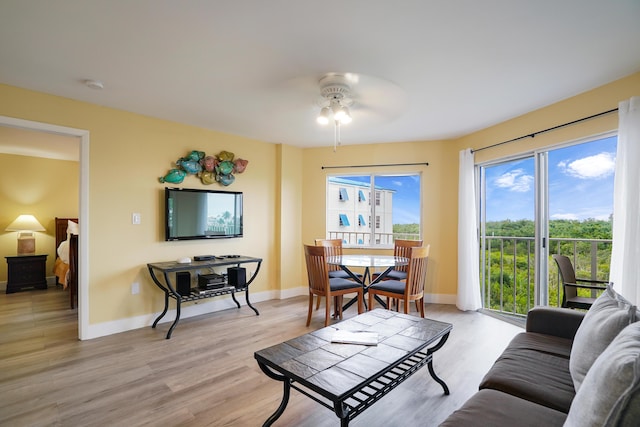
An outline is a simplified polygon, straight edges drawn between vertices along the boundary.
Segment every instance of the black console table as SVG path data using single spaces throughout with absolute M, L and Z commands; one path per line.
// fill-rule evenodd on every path
M 257 275 L 263 259 L 244 256 L 226 256 L 204 261 L 194 261 L 190 263 L 169 262 L 147 263 L 149 272 L 153 281 L 164 293 L 165 306 L 163 311 L 152 324 L 153 329 L 168 311 L 170 298 L 175 299 L 177 303 L 175 319 L 168 332 L 165 339 L 169 339 L 180 318 L 182 302 L 187 302 L 210 298 L 222 295 L 231 294 L 233 300 L 240 309 L 240 305 L 235 296 L 235 292 L 245 292 L 246 304 L 259 316 L 258 310 L 252 306 L 249 300 L 249 286 Z M 172 278 L 176 273 L 189 271 L 210 269 L 218 267 L 227 267 L 238 266 L 252 262 L 258 265 L 252 275 L 247 279 L 245 284 L 238 287 L 227 285 L 217 289 L 208 290 L 190 289 L 189 295 L 181 295 L 174 284 Z M 160 279 L 156 273 L 161 273 L 165 280 Z

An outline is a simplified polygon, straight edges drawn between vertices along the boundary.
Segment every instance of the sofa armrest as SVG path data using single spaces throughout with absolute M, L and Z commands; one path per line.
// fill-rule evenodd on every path
M 585 312 L 565 308 L 545 307 L 535 307 L 528 312 L 526 324 L 526 331 L 556 336 L 562 338 L 573 339 L 578 328 L 584 318 Z

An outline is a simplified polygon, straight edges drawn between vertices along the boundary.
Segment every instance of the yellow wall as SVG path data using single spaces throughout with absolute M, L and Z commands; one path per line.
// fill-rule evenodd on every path
M 640 72 L 629 77 L 457 140 L 342 146 L 334 153 L 329 141 L 327 147 L 304 149 L 267 143 L 8 86 L 0 85 L 0 115 L 86 130 L 90 131 L 89 176 L 89 323 L 96 324 L 156 313 L 163 307 L 161 294 L 148 277 L 146 263 L 202 254 L 239 253 L 262 257 L 264 261 L 259 275 L 252 287 L 252 292 L 273 292 L 275 296 L 286 296 L 295 289 L 304 289 L 306 282 L 302 244 L 325 235 L 325 180 L 328 172 L 349 173 L 349 169 L 322 170 L 321 166 L 429 162 L 429 167 L 384 167 L 383 172 L 423 172 L 423 234 L 425 242 L 431 244 L 430 264 L 426 290 L 432 301 L 453 302 L 457 286 L 457 207 L 458 151 L 467 147 L 478 148 L 553 126 L 616 107 L 618 102 L 640 94 Z M 213 155 L 225 149 L 250 161 L 247 171 L 239 176 L 230 189 L 245 192 L 245 238 L 213 241 L 163 242 L 163 186 L 157 179 L 171 168 L 173 162 L 194 148 Z M 477 153 L 477 163 L 616 128 L 618 115 L 612 115 L 528 140 Z M 205 188 L 195 177 L 187 177 L 181 187 Z M 142 213 L 142 225 L 131 225 L 132 212 Z M 140 295 L 131 295 L 130 288 L 133 281 L 141 284 Z M 369 172 L 359 168 L 356 173 Z
M 306 288 L 307 284 L 303 270 L 305 261 L 301 251 L 302 229 L 305 224 L 302 205 L 303 183 L 303 164 L 302 160 L 303 149 L 279 144 L 278 149 L 280 162 L 278 166 L 279 180 L 279 189 L 278 194 L 280 198 L 277 204 L 279 208 L 279 218 L 275 241 L 278 246 L 277 252 L 281 255 L 278 261 L 278 274 L 283 298 L 291 294 L 291 290 L 302 286 Z
M 536 132 L 616 108 L 619 102 L 640 95 L 640 73 L 636 73 L 630 76 L 557 103 L 461 138 L 457 141 L 458 149 L 472 148 L 476 149 Z M 527 152 L 618 129 L 618 115 L 614 113 L 607 115 L 603 116 L 526 139 L 477 152 L 475 156 L 476 163 L 480 163 Z
M 439 302 L 453 302 L 442 297 L 456 292 L 457 226 L 455 210 L 457 206 L 457 166 L 458 152 L 455 144 L 449 141 L 431 141 L 423 142 L 341 146 L 334 153 L 332 146 L 304 150 L 303 232 L 302 236 L 304 244 L 313 244 L 314 239 L 326 236 L 325 212 L 326 208 L 326 176 L 332 174 L 356 174 L 369 173 L 374 171 L 382 173 L 422 173 L 422 230 L 424 243 L 431 244 L 428 274 L 425 292 L 431 295 L 426 299 Z M 379 168 L 354 168 L 322 169 L 323 166 L 339 166 L 406 163 L 418 163 L 421 162 L 429 163 L 429 166 L 399 166 Z
M 36 254 L 47 254 L 47 276 L 53 276 L 52 272 L 56 256 L 55 239 L 55 217 L 76 217 L 78 212 L 78 194 L 79 172 L 78 162 L 4 154 L 0 154 L 0 219 L 0 255 L 5 256 L 15 256 L 17 249 L 17 232 L 4 232 L 5 228 L 21 214 L 33 214 L 47 231 L 35 232 L 36 242 Z M 7 281 L 7 266 L 3 258 L 0 267 L 0 281 Z
M 275 145 L 72 100 L 0 85 L 0 115 L 88 130 L 90 134 L 89 189 L 89 323 L 94 324 L 159 312 L 163 305 L 162 293 L 150 281 L 145 265 L 150 262 L 174 260 L 180 257 L 202 254 L 225 254 L 240 253 L 265 258 L 260 273 L 252 286 L 252 292 L 258 292 L 276 288 L 275 271 L 273 264 L 276 216 L 276 149 Z M 174 242 L 164 242 L 163 226 L 164 216 L 163 185 L 157 179 L 166 173 L 175 161 L 194 148 L 214 155 L 225 149 L 249 160 L 248 168 L 229 189 L 244 192 L 245 238 L 238 239 Z M 192 188 L 206 187 L 197 179 L 191 176 L 178 186 Z M 142 225 L 131 225 L 131 215 L 134 211 L 142 214 Z M 134 281 L 141 284 L 140 295 L 131 295 L 131 285 Z

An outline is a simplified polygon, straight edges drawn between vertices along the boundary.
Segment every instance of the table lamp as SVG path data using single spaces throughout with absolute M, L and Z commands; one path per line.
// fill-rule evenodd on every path
M 35 255 L 35 237 L 33 232 L 38 231 L 46 231 L 46 230 L 33 215 L 19 215 L 17 219 L 10 224 L 4 231 L 18 231 L 17 255 Z

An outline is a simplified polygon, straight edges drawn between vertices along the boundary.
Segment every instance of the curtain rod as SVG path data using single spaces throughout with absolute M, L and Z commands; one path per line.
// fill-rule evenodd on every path
M 505 141 L 484 147 L 473 150 L 471 150 L 472 153 L 484 150 L 505 144 L 517 141 L 522 139 L 529 138 L 533 138 L 538 135 L 541 134 L 571 125 L 605 115 L 618 111 L 618 107 L 610 110 L 599 113 L 586 117 L 569 122 L 549 128 L 529 134 Z
M 386 164 L 363 165 L 356 165 L 334 166 L 322 166 L 321 169 L 327 169 L 348 168 L 353 168 L 376 167 L 380 167 L 403 166 L 407 166 L 424 165 L 428 167 L 429 163 L 426 162 L 422 163 L 408 163 Z

